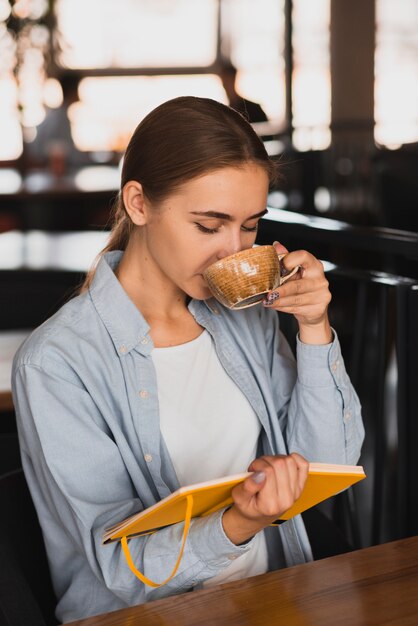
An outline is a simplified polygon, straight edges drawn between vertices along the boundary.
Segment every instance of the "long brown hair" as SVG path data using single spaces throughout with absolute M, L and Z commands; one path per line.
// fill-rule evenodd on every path
M 271 185 L 277 179 L 277 164 L 269 158 L 262 142 L 244 117 L 231 108 L 211 99 L 186 96 L 167 101 L 150 112 L 137 126 L 128 145 L 124 156 L 121 177 L 121 188 L 113 208 L 112 228 L 108 244 L 98 256 L 96 262 L 108 251 L 125 250 L 134 227 L 124 206 L 121 190 L 128 181 L 133 180 L 141 183 L 145 197 L 151 202 L 161 202 L 182 185 L 194 178 L 221 168 L 253 163 L 262 167 L 267 172 Z M 94 273 L 94 266 L 87 276 L 82 288 L 82 292 L 90 286 Z

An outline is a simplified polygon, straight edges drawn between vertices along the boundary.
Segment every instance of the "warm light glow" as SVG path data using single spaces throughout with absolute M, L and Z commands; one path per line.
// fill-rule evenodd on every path
M 37 20 L 44 14 L 48 7 L 48 0 L 15 0 L 12 10 L 15 16 L 21 19 L 26 19 Z
M 261 105 L 269 120 L 283 122 L 285 115 L 285 86 L 283 52 L 284 36 L 284 0 L 222 0 L 221 4 L 222 16 L 222 31 L 221 50 L 224 55 L 229 56 L 238 70 L 237 81 L 237 90 L 246 98 L 257 102 Z
M 20 190 L 22 183 L 22 178 L 20 174 L 14 169 L 5 168 L 0 170 L 0 194 L 2 193 L 11 194 L 16 193 Z
M 217 0 L 62 0 L 56 0 L 62 64 L 71 68 L 153 67 L 208 66 L 215 61 L 217 38 Z M 51 78 L 43 85 L 45 70 L 43 52 L 48 46 L 48 31 L 44 25 L 31 21 L 42 17 L 48 9 L 48 0 L 0 1 L 0 160 L 16 160 L 22 152 L 22 123 L 27 137 L 34 136 L 34 127 L 44 119 L 46 106 L 59 106 L 61 99 L 58 83 Z M 81 102 L 71 107 L 70 112 L 76 143 L 82 151 L 123 151 L 134 128 L 146 113 L 163 101 L 178 95 L 203 95 L 227 102 L 218 76 L 212 74 L 171 76 L 102 78 L 85 78 L 80 85 Z M 375 109 L 375 138 L 378 144 L 391 148 L 418 141 L 418 0 L 404 0 L 396 4 L 396 12 L 392 0 L 376 0 Z M 246 97 L 259 103 L 279 129 L 285 118 L 284 41 L 284 0 L 222 0 L 222 52 L 230 56 L 238 69 L 238 90 Z M 330 0 L 293 0 L 293 34 L 294 62 L 293 85 L 294 145 L 298 150 L 325 149 L 330 145 L 331 92 L 329 46 Z M 5 25 L 12 9 L 15 19 L 25 20 L 20 39 L 24 49 L 24 63 L 19 66 L 19 94 L 13 73 L 16 61 L 16 41 Z
M 393 2 L 389 0 L 376 0 L 376 19 L 377 23 L 375 63 L 375 118 L 376 122 L 375 131 L 375 138 L 378 144 L 394 149 L 405 143 L 418 142 L 418 5 L 416 0 L 404 0 L 396 5 L 396 11 L 393 11 Z
M 331 208 L 332 203 L 331 202 L 331 194 L 330 190 L 324 187 L 319 187 L 315 190 L 314 199 L 315 207 L 319 213 L 324 213 L 328 212 Z
M 294 68 L 292 84 L 293 92 L 292 97 L 293 119 L 294 128 L 293 141 L 296 148 L 302 151 L 326 149 L 331 143 L 331 135 L 329 127 L 331 117 L 331 89 L 329 44 L 330 34 L 330 0 L 294 0 L 293 7 L 293 30 Z
M 43 99 L 46 106 L 53 108 L 60 106 L 62 104 L 63 98 L 62 90 L 57 79 L 51 78 L 45 81 L 43 91 Z
M 22 140 L 22 134 L 18 115 L 17 104 L 17 93 L 16 84 L 11 75 L 4 78 L 0 78 L 0 91 L 1 95 L 0 102 L 0 160 L 12 160 L 16 159 L 20 156 L 23 147 Z
M 140 120 L 155 107 L 168 99 L 184 95 L 191 95 L 214 98 L 225 102 L 225 96 L 218 78 L 212 75 L 171 76 L 96 78 L 89 78 L 82 81 L 79 90 L 82 101 L 72 106 L 69 113 L 74 129 L 74 140 L 81 150 L 113 150 L 119 152 L 124 150 L 131 135 Z
M 83 68 L 204 66 L 209 65 L 215 60 L 216 48 L 216 24 L 217 4 L 216 0 L 159 0 L 147 1 L 117 0 L 57 0 L 56 11 L 60 29 L 60 40 L 64 49 L 59 60 L 64 66 Z
M 8 0 L 0 0 L 0 21 L 5 21 L 10 16 L 11 10 L 11 6 Z
M 119 169 L 115 167 L 97 166 L 88 166 L 80 170 L 75 176 L 75 186 L 82 191 L 89 191 L 112 190 L 117 191 L 120 186 L 121 178 Z
M 215 61 L 217 42 L 217 22 L 218 0 L 119 0 L 58 0 L 55 4 L 62 52 L 59 61 L 70 69 L 95 68 L 208 66 Z M 214 98 L 226 104 L 226 96 L 218 76 L 213 74 L 177 75 L 84 78 L 79 86 L 81 101 L 70 107 L 69 114 L 76 145 L 82 150 L 96 152 L 123 151 L 136 125 L 153 108 L 165 100 L 181 95 L 194 95 Z M 228 9 L 224 18 L 224 45 L 228 37 L 231 55 L 238 68 L 238 88 L 243 96 L 260 103 L 271 121 L 280 129 L 285 117 L 285 91 L 282 49 L 284 27 L 283 0 L 222 0 L 222 7 Z M 42 122 L 45 116 L 45 106 L 58 107 L 62 99 L 57 82 L 52 78 L 43 85 L 43 57 L 41 53 L 47 42 L 44 25 L 31 24 L 26 39 L 25 66 L 20 68 L 19 102 L 22 107 L 21 115 L 17 113 L 18 102 L 16 92 L 12 107 L 0 100 L 0 120 L 4 120 L 7 149 L 2 141 L 0 148 L 0 159 L 15 159 L 21 154 L 22 146 L 20 123 L 24 125 L 25 137 L 29 139 L 35 136 L 34 127 Z M 14 6 L 19 15 L 31 16 L 46 8 L 43 0 L 19 0 Z M 15 52 L 13 40 L 9 36 L 8 45 L 11 71 Z M 2 46 L 1 64 L 6 63 Z M 8 36 L 5 29 L 4 42 Z

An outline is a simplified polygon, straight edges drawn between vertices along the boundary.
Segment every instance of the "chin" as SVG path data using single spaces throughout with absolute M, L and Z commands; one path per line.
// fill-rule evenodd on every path
M 213 297 L 213 295 L 207 286 L 196 287 L 195 285 L 195 287 L 188 289 L 186 292 L 189 297 L 193 299 L 203 301 L 201 300 L 206 300 Z

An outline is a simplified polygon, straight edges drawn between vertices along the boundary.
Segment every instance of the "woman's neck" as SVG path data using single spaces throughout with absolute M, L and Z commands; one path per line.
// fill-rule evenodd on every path
M 146 318 L 155 316 L 159 318 L 167 318 L 176 317 L 187 309 L 187 295 L 170 282 L 154 265 L 145 245 L 138 238 L 132 237 L 116 270 L 115 274 L 132 301 Z
M 115 272 L 118 279 L 124 289 L 150 326 L 150 334 L 156 347 L 163 347 L 182 344 L 192 340 L 201 334 L 202 328 L 194 319 L 187 307 L 188 296 L 170 282 L 156 272 L 150 264 L 148 254 L 142 250 L 140 246 L 128 245 Z

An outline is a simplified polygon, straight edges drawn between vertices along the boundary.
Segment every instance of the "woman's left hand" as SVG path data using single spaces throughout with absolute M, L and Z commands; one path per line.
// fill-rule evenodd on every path
M 331 294 L 329 290 L 329 284 L 325 276 L 322 263 L 311 254 L 304 250 L 295 251 L 288 253 L 287 249 L 276 241 L 274 246 L 278 255 L 287 254 L 282 262 L 288 271 L 300 265 L 300 271 L 282 285 L 268 294 L 267 298 L 263 301 L 264 305 L 282 312 L 293 314 L 298 321 L 301 341 L 305 343 L 319 344 L 330 343 L 332 339 L 332 333 L 328 318 L 328 306 L 331 300 Z

